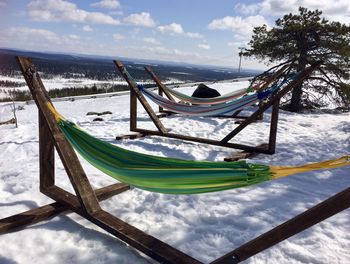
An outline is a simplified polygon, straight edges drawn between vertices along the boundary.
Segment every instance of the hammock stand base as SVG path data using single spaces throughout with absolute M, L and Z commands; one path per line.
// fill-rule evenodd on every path
M 257 110 L 244 120 L 221 140 L 217 140 L 190 136 L 180 134 L 172 133 L 166 128 L 164 126 L 142 93 L 132 80 L 130 80 L 128 75 L 125 72 L 125 66 L 119 61 L 115 60 L 114 62 L 117 68 L 128 84 L 130 89 L 130 131 L 139 133 L 145 136 L 159 136 L 213 145 L 236 149 L 240 149 L 253 154 L 258 153 L 269 154 L 271 155 L 275 153 L 278 121 L 279 110 L 279 106 L 281 98 L 299 84 L 312 73 L 312 71 L 320 65 L 320 62 L 317 62 L 312 65 L 299 74 L 298 78 L 292 81 L 272 96 L 265 102 L 259 106 Z M 268 142 L 264 145 L 253 146 L 242 144 L 229 142 L 239 133 L 245 128 L 260 118 L 263 113 L 272 106 L 269 135 Z M 139 128 L 137 124 L 137 106 L 138 100 L 151 119 L 157 130 L 152 130 Z M 160 88 L 159 91 L 165 91 L 168 98 L 172 98 L 165 89 Z M 117 138 L 129 138 L 126 136 L 121 136 Z M 163 85 L 159 81 L 159 86 Z
M 0 234 L 17 231 L 21 228 L 49 219 L 63 212 L 72 211 L 102 228 L 127 244 L 161 263 L 190 264 L 200 264 L 201 262 L 148 234 L 125 222 L 101 208 L 99 201 L 128 190 L 129 185 L 118 183 L 97 190 L 93 189 L 86 175 L 74 150 L 62 133 L 61 133 L 52 113 L 48 107 L 49 98 L 39 76 L 37 81 L 33 81 L 34 66 L 29 58 L 19 57 L 17 59 L 28 86 L 39 110 L 39 167 L 40 191 L 56 202 L 1 219 L 0 224 Z M 302 231 L 315 224 L 350 207 L 350 187 L 309 209 L 297 216 L 278 226 L 221 257 L 213 261 L 212 264 L 238 263 Z M 55 149 L 62 162 L 76 194 L 69 192 L 55 185 Z

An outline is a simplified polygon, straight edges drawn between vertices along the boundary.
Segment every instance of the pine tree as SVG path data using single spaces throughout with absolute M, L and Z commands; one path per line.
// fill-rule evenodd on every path
M 333 100 L 336 104 L 349 107 L 350 103 L 350 86 L 348 81 L 350 76 L 349 70 L 350 46 L 350 26 L 336 22 L 331 22 L 321 17 L 322 12 L 318 10 L 312 11 L 299 6 L 299 14 L 287 14 L 282 18 L 275 20 L 275 27 L 268 29 L 266 25 L 254 28 L 252 38 L 249 43 L 250 47 L 244 53 L 245 56 L 251 56 L 261 60 L 267 60 L 271 63 L 296 58 L 296 70 L 299 71 L 305 69 L 309 63 L 319 60 L 323 60 L 323 65 L 316 72 L 300 85 L 293 90 L 287 109 L 294 112 L 299 112 L 305 107 L 318 107 L 322 105 L 322 100 L 325 96 Z M 315 98 L 315 94 L 320 95 Z

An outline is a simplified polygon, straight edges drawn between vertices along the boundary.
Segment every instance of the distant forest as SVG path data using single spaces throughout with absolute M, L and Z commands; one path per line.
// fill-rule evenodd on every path
M 121 76 L 114 65 L 112 58 L 89 57 L 69 55 L 32 52 L 4 49 L 0 49 L 0 75 L 13 76 L 22 76 L 15 57 L 16 55 L 21 56 L 31 57 L 42 78 L 50 79 L 59 76 L 63 78 L 85 78 L 93 80 L 106 81 L 121 80 Z M 200 82 L 224 80 L 255 75 L 257 71 L 244 71 L 238 76 L 237 72 L 233 69 L 204 66 L 166 62 L 135 60 L 124 58 L 117 58 L 123 62 L 132 76 L 138 81 L 145 81 L 150 80 L 150 76 L 144 71 L 144 66 L 151 66 L 156 74 L 164 81 L 174 80 L 178 80 L 182 82 Z M 57 97 L 106 92 L 106 88 L 109 91 L 126 90 L 126 86 L 120 87 L 74 87 L 59 91 L 50 91 L 52 96 Z M 11 95 L 15 100 L 28 98 L 29 94 L 18 90 L 12 90 Z M 0 87 L 15 87 L 20 86 L 20 83 L 12 83 L 1 80 Z M 6 93 L 10 95 L 8 90 Z

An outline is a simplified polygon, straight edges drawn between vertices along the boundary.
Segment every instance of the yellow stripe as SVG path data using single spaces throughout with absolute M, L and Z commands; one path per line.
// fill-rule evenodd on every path
M 272 179 L 275 179 L 287 176 L 293 174 L 322 169 L 330 169 L 350 165 L 350 155 L 346 155 L 337 159 L 329 160 L 321 162 L 313 163 L 308 164 L 300 166 L 270 166 L 270 170 L 273 174 Z
M 48 102 L 47 105 L 49 109 L 53 115 L 56 121 L 57 122 L 61 120 L 64 120 L 64 117 L 60 114 L 59 114 L 51 102 Z

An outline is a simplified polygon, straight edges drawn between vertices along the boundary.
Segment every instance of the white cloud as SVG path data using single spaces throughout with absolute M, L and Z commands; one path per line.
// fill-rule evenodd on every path
M 264 24 L 268 24 L 264 17 L 260 15 L 255 15 L 257 16 L 250 16 L 243 18 L 239 16 L 231 17 L 232 16 L 227 16 L 223 18 L 219 19 L 214 19 L 208 26 L 209 29 L 214 30 L 230 30 L 236 33 L 237 34 L 244 36 L 250 36 L 254 27 L 263 25 Z
M 230 42 L 226 44 L 228 45 L 226 46 L 233 47 L 237 47 L 243 44 L 240 42 Z
M 113 33 L 113 38 L 115 41 L 119 41 L 124 39 L 126 38 L 122 35 L 118 33 L 114 34 Z
M 7 39 L 7 42 L 11 43 L 22 43 L 25 45 L 29 45 L 25 48 L 34 48 L 34 50 L 38 50 L 38 48 L 44 47 L 50 50 L 54 47 L 60 46 L 61 47 L 65 47 L 77 45 L 80 41 L 80 37 L 74 34 L 64 35 L 59 35 L 52 31 L 44 29 L 33 28 L 23 27 L 12 27 L 6 31 L 5 35 Z
M 183 35 L 191 38 L 202 39 L 204 38 L 204 36 L 198 33 L 194 32 L 185 32 L 181 24 L 176 23 L 172 23 L 167 25 L 157 27 L 157 30 L 163 33 L 166 33 L 172 35 Z
M 109 11 L 108 14 L 118 16 L 122 16 L 123 15 L 123 11 L 119 10 L 112 10 L 114 11 Z
M 8 31 L 8 35 L 10 38 L 14 38 L 21 39 L 23 40 L 32 38 L 38 40 L 38 39 L 43 40 L 49 42 L 61 42 L 61 40 L 59 36 L 55 33 L 51 31 L 43 29 L 30 28 L 26 27 L 11 27 Z
M 92 5 L 90 6 L 95 6 L 108 9 L 117 9 L 121 7 L 120 2 L 116 0 L 102 0 L 102 1 L 90 4 Z
M 84 30 L 82 31 L 91 32 L 93 31 L 93 28 L 90 26 L 88 25 L 85 25 L 85 27 L 84 25 L 82 29 Z
M 151 37 L 145 37 L 147 38 L 143 38 L 143 41 L 147 43 L 158 45 L 162 44 L 161 43 L 155 39 Z
M 264 0 L 258 3 L 248 5 L 244 4 L 238 4 L 235 6 L 235 10 L 244 14 L 258 14 L 268 16 L 281 16 L 290 13 L 298 13 L 299 6 L 305 7 L 311 10 L 318 9 L 322 11 L 325 16 L 329 19 L 338 21 L 344 23 L 350 23 L 350 0 L 335 0 L 331 1 L 327 0 L 291 0 L 287 1 L 283 0 Z
M 107 55 L 112 54 L 116 55 L 116 45 L 112 42 L 106 44 L 99 42 L 94 42 L 93 40 L 85 41 L 78 36 L 73 34 L 69 35 L 60 35 L 46 29 L 22 27 L 13 27 L 0 32 L 0 46 L 6 47 L 10 47 L 29 50 L 70 53 L 71 52 L 83 54 L 98 55 Z
M 76 4 L 67 1 L 61 0 L 34 0 L 29 3 L 27 7 L 27 11 L 29 15 L 33 20 L 40 21 L 50 22 L 55 21 L 65 21 L 82 23 L 93 24 L 104 24 L 117 25 L 121 22 L 108 15 L 98 12 L 90 12 L 77 8 Z
M 207 50 L 210 49 L 210 45 L 206 44 L 198 44 L 197 46 L 198 48 Z
M 281 0 L 266 0 L 261 3 L 261 9 L 260 13 L 265 15 L 270 14 L 285 14 L 290 12 L 297 11 L 299 4 L 297 4 L 295 0 L 292 0 L 288 2 Z
M 240 3 L 239 3 L 235 5 L 234 9 L 240 13 L 243 14 L 248 15 L 257 14 L 259 9 L 259 4 L 252 4 L 248 5 Z
M 134 47 L 136 53 L 138 53 L 140 58 L 150 58 L 154 59 L 155 58 L 163 60 L 173 61 L 184 62 L 182 61 L 190 62 L 199 61 L 207 58 L 195 52 L 189 52 L 177 49 L 170 49 L 165 47 L 159 46 L 155 47 Z
M 171 24 L 163 26 L 158 26 L 158 30 L 163 33 L 176 34 L 183 34 L 184 32 L 184 31 L 181 24 L 175 23 L 171 23 Z
M 148 55 L 153 54 L 153 56 L 156 56 L 164 59 L 165 58 L 170 58 L 173 53 L 171 50 L 165 47 L 161 46 L 152 47 L 146 46 L 148 47 L 141 47 L 141 50 L 140 50 L 143 54 L 145 51 L 145 55 L 148 54 Z
M 140 13 L 131 14 L 122 20 L 127 24 L 138 26 L 149 27 L 154 27 L 156 24 L 152 17 L 151 17 L 150 13 L 144 12 Z
M 77 35 L 73 34 L 69 34 L 68 37 L 69 39 L 74 40 L 80 40 L 80 37 Z
M 191 38 L 199 39 L 203 39 L 204 37 L 204 36 L 198 33 L 192 32 L 188 32 L 184 34 L 187 34 L 185 35 Z

